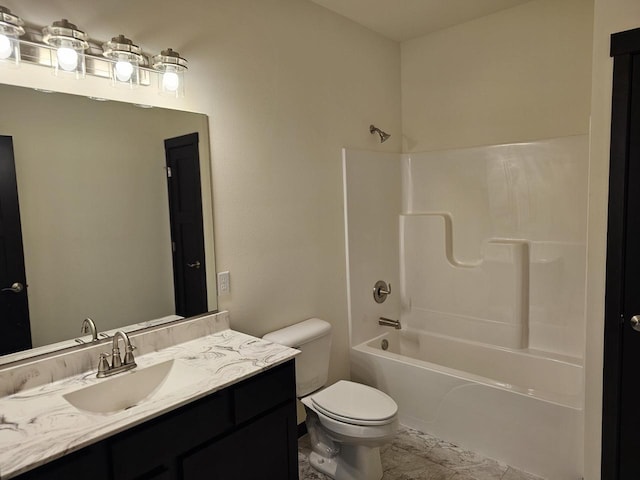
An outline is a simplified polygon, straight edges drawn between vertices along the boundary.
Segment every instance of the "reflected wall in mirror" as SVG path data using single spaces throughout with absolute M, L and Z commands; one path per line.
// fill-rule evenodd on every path
M 207 116 L 159 108 L 146 109 L 119 102 L 98 102 L 84 97 L 62 94 L 49 94 L 19 87 L 0 85 L 0 104 L 4 113 L 0 119 L 0 135 L 12 137 L 24 252 L 32 345 L 36 347 L 79 337 L 81 322 L 90 316 L 103 331 L 175 315 L 172 247 L 164 140 L 197 132 L 205 251 L 202 263 L 206 274 L 208 311 L 217 310 L 213 240 L 213 218 Z

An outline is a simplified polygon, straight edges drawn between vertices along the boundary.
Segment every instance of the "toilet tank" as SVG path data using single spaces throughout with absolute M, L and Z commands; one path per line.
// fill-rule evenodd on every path
M 302 352 L 295 357 L 296 375 L 296 391 L 298 397 L 302 397 L 319 389 L 326 384 L 328 377 L 331 343 L 331 325 L 326 321 L 316 318 L 312 318 L 267 334 L 262 339 L 275 343 L 298 349 Z

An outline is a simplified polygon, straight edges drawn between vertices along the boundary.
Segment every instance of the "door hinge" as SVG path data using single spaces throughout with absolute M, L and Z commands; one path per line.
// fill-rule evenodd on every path
M 172 242 L 172 252 L 174 252 L 175 254 L 176 250 L 176 243 L 172 241 L 171 244 Z
M 170 166 L 167 166 L 166 168 L 167 172 L 167 176 L 168 178 L 172 178 L 172 170 Z

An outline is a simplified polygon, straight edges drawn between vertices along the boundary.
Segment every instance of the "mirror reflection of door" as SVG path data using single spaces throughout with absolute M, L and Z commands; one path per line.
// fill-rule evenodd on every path
M 31 339 L 24 259 L 14 156 L 12 137 L 8 136 L 0 136 L 0 355 L 31 348 Z
M 207 293 L 201 187 L 200 166 L 198 147 L 198 133 L 190 134 L 165 140 L 165 146 L 173 260 L 176 314 L 186 317 L 193 316 L 207 312 Z

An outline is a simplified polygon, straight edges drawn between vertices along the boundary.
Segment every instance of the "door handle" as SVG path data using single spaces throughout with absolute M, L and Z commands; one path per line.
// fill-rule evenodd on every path
M 634 315 L 630 320 L 631 325 L 634 330 L 639 331 L 640 331 L 640 315 Z
M 11 285 L 11 287 L 1 289 L 0 291 L 5 292 L 21 293 L 24 289 L 24 287 L 20 282 L 16 282 Z
M 191 268 L 195 268 L 198 269 L 201 267 L 201 264 L 199 260 L 198 260 L 194 263 L 188 263 L 187 266 Z

